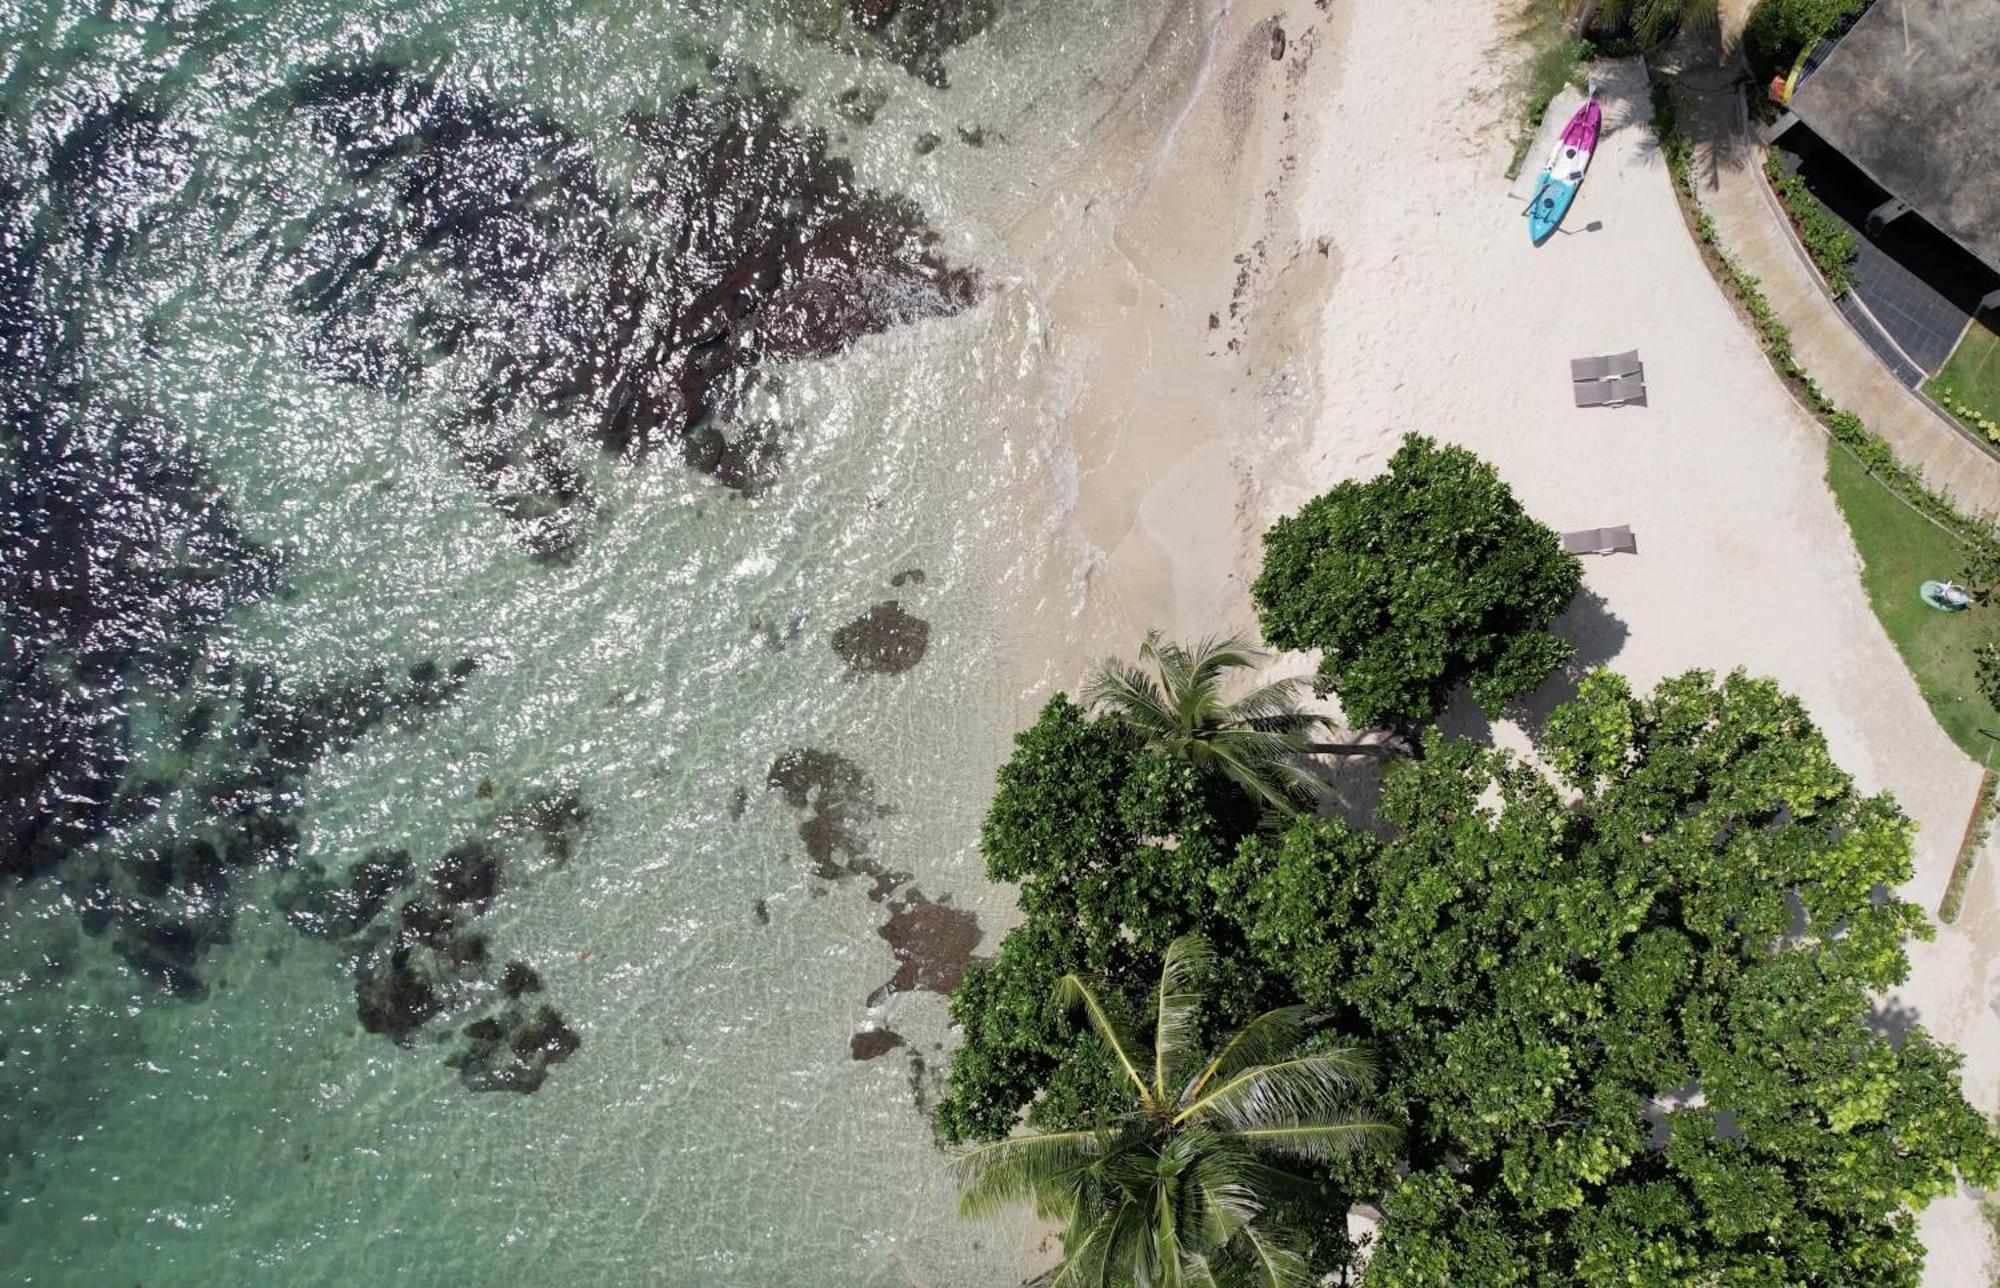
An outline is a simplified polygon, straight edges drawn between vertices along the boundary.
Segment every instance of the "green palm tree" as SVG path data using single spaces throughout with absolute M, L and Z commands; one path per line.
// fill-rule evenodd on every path
M 1090 707 L 1118 715 L 1152 747 L 1192 762 L 1201 772 L 1223 774 L 1268 808 L 1288 815 L 1318 804 L 1326 794 L 1326 786 L 1298 763 L 1298 758 L 1322 748 L 1307 736 L 1324 722 L 1297 706 L 1297 691 L 1304 681 L 1295 677 L 1262 684 L 1230 702 L 1221 698 L 1221 681 L 1228 671 L 1259 666 L 1267 656 L 1237 639 L 1207 639 L 1190 649 L 1162 641 L 1157 631 L 1147 634 L 1139 655 L 1159 672 L 1157 680 L 1141 666 L 1127 666 L 1114 659 L 1104 662 L 1085 692 Z
M 1575 17 L 1579 34 L 1586 34 L 1591 30 L 1610 32 L 1629 30 L 1647 47 L 1655 45 L 1682 26 L 1701 31 L 1709 30 L 1717 23 L 1719 8 L 1718 0 L 1569 0 L 1568 8 Z
M 1398 1134 L 1391 1124 L 1354 1113 L 1350 1101 L 1374 1082 L 1374 1064 L 1365 1051 L 1352 1045 L 1299 1049 L 1315 1023 L 1305 1007 L 1279 1008 L 1250 1021 L 1204 1061 L 1193 1047 L 1201 998 L 1193 983 L 1210 959 L 1204 941 L 1192 936 L 1177 940 L 1166 950 L 1157 987 L 1152 1051 L 1145 1052 L 1092 988 L 1071 973 L 1060 984 L 1066 1004 L 1080 1005 L 1133 1100 L 1128 1110 L 1090 1130 L 1019 1135 L 967 1152 L 954 1161 L 962 1182 L 961 1212 L 978 1215 L 1030 1198 L 1041 1216 L 1064 1220 L 1064 1259 L 1050 1285 L 1152 1288 L 1253 1284 L 1276 1288 L 1307 1283 L 1307 1266 L 1271 1208 L 1274 1197 L 1310 1184 L 1276 1159 L 1322 1160 L 1353 1150 L 1390 1144 Z

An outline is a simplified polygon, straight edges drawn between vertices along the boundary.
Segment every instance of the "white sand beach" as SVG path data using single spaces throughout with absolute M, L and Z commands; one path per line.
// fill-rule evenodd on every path
M 1562 233 L 1535 249 L 1504 177 L 1517 101 L 1507 82 L 1516 58 L 1505 9 L 1437 0 L 1275 4 L 1245 0 L 1215 20 L 1212 57 L 1153 88 L 1181 117 L 1144 175 L 1103 175 L 1045 214 L 1052 223 L 1081 220 L 1104 249 L 1098 268 L 1048 284 L 1052 342 L 1074 377 L 1069 403 L 1055 412 L 1076 457 L 1076 524 L 1094 565 L 1069 670 L 1045 679 L 1072 685 L 1089 657 L 1130 648 L 1148 625 L 1186 636 L 1255 628 L 1246 593 L 1264 526 L 1336 481 L 1375 473 L 1408 429 L 1464 444 L 1495 464 L 1531 512 L 1557 530 L 1631 524 L 1640 553 L 1587 561 L 1587 594 L 1563 624 L 1589 663 L 1610 665 L 1641 685 L 1695 667 L 1769 674 L 1801 698 L 1864 789 L 1890 791 L 1919 825 L 1916 876 L 1902 893 L 1934 910 L 1971 810 L 1980 770 L 1939 730 L 1864 598 L 1855 548 L 1823 480 L 1826 440 L 1790 397 L 1696 255 L 1648 127 L 1647 85 L 1636 61 L 1606 71 L 1606 137 Z M 1980 869 L 1960 924 L 1913 948 L 1913 979 L 1889 1002 L 1965 1053 L 1968 1096 L 1991 1112 L 2000 1088 L 2000 1036 L 1991 1007 L 2000 921 L 1990 861 Z M 1925 1212 L 1929 1284 L 1985 1284 L 1986 1230 L 1968 1196 Z M 1645 362 L 1651 406 L 1585 412 L 1570 405 L 1568 358 L 1633 348 Z M 1463 702 L 1446 721 L 1454 731 L 1486 733 L 1483 720 Z M 1288 30 L 1285 58 L 1271 60 L 1273 24 Z M 1522 732 L 1503 725 L 1493 737 L 1524 748 Z

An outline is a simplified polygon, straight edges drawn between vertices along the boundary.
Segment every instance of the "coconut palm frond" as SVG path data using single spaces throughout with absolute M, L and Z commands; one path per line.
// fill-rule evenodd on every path
M 1164 954 L 1155 993 L 1154 1102 L 1162 1107 L 1171 1103 L 1170 1082 L 1186 1059 L 1186 1044 L 1193 1034 L 1202 999 L 1198 983 L 1212 961 L 1212 953 L 1204 939 L 1191 935 L 1173 940 Z
M 1325 721 L 1299 708 L 1296 695 L 1302 681 L 1295 677 L 1260 684 L 1233 702 L 1222 699 L 1225 676 L 1232 671 L 1260 666 L 1267 656 L 1237 639 L 1207 639 L 1190 648 L 1165 641 L 1155 631 L 1148 634 L 1140 650 L 1141 667 L 1104 663 L 1085 693 L 1092 708 L 1119 716 L 1146 741 L 1162 752 L 1185 758 L 1202 772 L 1226 777 L 1275 819 L 1289 818 L 1305 807 L 1317 808 L 1327 796 L 1327 788 L 1298 761 L 1311 751 L 1310 735 Z M 1158 673 L 1157 681 L 1144 669 L 1148 664 Z
M 1141 1104 L 1150 1111 L 1156 1103 L 1149 1083 L 1139 1070 L 1132 1053 L 1139 1049 L 1121 1022 L 1108 1010 L 1095 990 L 1072 972 L 1064 976 L 1059 985 L 1059 997 L 1066 1007 L 1081 1006 L 1091 1027 L 1135 1089 Z
M 1150 1213 L 1133 1194 L 1122 1195 L 1113 1216 L 1109 1235 L 1105 1248 L 1105 1262 L 1101 1272 L 1103 1288 L 1148 1282 L 1154 1271 L 1156 1251 L 1152 1246 Z
M 1183 1288 L 1182 1269 L 1184 1253 L 1181 1237 L 1181 1213 L 1177 1198 L 1176 1187 L 1162 1184 L 1155 1187 L 1154 1204 L 1154 1231 L 1148 1257 L 1154 1276 L 1150 1281 L 1164 1288 Z
M 1251 1180 L 1256 1171 L 1251 1153 L 1225 1136 L 1218 1136 L 1187 1169 L 1188 1190 L 1193 1208 L 1191 1224 L 1201 1232 L 1204 1247 L 1219 1248 L 1227 1244 L 1242 1227 L 1255 1220 L 1264 1207 Z
M 1183 1107 L 1199 1098 L 1204 1089 L 1213 1082 L 1230 1080 L 1245 1069 L 1266 1064 L 1295 1049 L 1311 1029 L 1314 1017 L 1310 1008 L 1301 1004 L 1266 1011 L 1240 1028 L 1215 1054 L 1183 1092 L 1181 1099 Z
M 1359 1047 L 1338 1047 L 1252 1067 L 1211 1088 L 1175 1115 L 1175 1123 L 1220 1120 L 1239 1132 L 1271 1125 L 1304 1123 L 1340 1117 L 1350 1094 L 1372 1084 L 1375 1070 L 1373 1059 Z
M 1313 1169 L 1293 1170 L 1286 1159 L 1321 1160 L 1394 1141 L 1396 1128 L 1350 1107 L 1351 1095 L 1373 1083 L 1374 1063 L 1359 1048 L 1340 1046 L 1294 1054 L 1314 1019 L 1304 1007 L 1282 1008 L 1254 1019 L 1209 1058 L 1176 1096 L 1201 1003 L 1197 986 L 1207 972 L 1211 950 L 1193 935 L 1168 946 L 1152 996 L 1153 1046 L 1150 1080 L 1133 1057 L 1139 1050 L 1114 1005 L 1121 1000 L 1069 974 L 1062 983 L 1063 1002 L 1081 1009 L 1128 1085 L 1137 1106 L 1094 1130 L 1017 1136 L 970 1151 L 953 1161 L 963 1185 L 962 1210 L 981 1213 L 1010 1200 L 1031 1199 L 1043 1215 L 1063 1218 L 1065 1259 L 1050 1284 L 1079 1288 L 1214 1288 L 1219 1284 L 1282 1286 L 1305 1283 L 1303 1260 L 1291 1244 L 1283 1216 L 1302 1193 L 1318 1193 Z
M 1252 1276 L 1251 1281 L 1263 1288 L 1305 1288 L 1311 1281 L 1305 1262 L 1298 1252 L 1251 1225 L 1243 1229 L 1240 1240 L 1247 1250 Z
M 1229 705 L 1236 719 L 1261 731 L 1302 733 L 1323 722 L 1321 718 L 1299 710 L 1297 694 L 1302 682 L 1298 676 L 1263 684 L 1242 695 Z
M 1179 720 L 1151 676 L 1138 667 L 1121 667 L 1114 661 L 1108 660 L 1102 664 L 1085 691 L 1086 704 L 1094 710 L 1115 712 L 1149 737 L 1172 737 L 1179 731 Z
M 1214 679 L 1227 670 L 1260 666 L 1269 658 L 1267 654 L 1239 636 L 1210 637 L 1201 641 L 1193 651 L 1194 670 L 1204 679 Z
M 1051 1288 L 1061 1284 L 1076 1288 L 1109 1288 L 1115 1282 L 1111 1260 L 1122 1206 L 1114 1205 L 1102 1208 L 1088 1225 L 1082 1228 L 1072 1227 L 1064 1236 L 1066 1255 L 1062 1271 L 1051 1283 Z
M 1186 1256 L 1183 1272 L 1187 1288 L 1218 1288 L 1218 1282 L 1213 1264 L 1207 1255 L 1199 1252 L 1190 1252 Z
M 987 1215 L 1009 1204 L 1031 1198 L 1042 1208 L 1060 1207 L 1062 1198 L 1072 1190 L 1075 1170 L 1103 1152 L 1103 1143 L 1097 1131 L 1077 1131 L 1016 1136 L 971 1149 L 953 1158 L 950 1165 L 961 1179 L 960 1213 L 968 1216 Z
M 1287 817 L 1299 813 L 1304 782 L 1317 782 L 1309 773 L 1287 764 L 1270 747 L 1254 740 L 1225 735 L 1209 739 L 1204 745 L 1206 757 L 1226 776 L 1262 807 Z
M 1258 1149 L 1314 1161 L 1321 1161 L 1344 1154 L 1393 1144 L 1400 1137 L 1400 1128 L 1386 1120 L 1351 1118 L 1342 1120 L 1295 1124 L 1280 1124 L 1236 1131 L 1236 1138 Z

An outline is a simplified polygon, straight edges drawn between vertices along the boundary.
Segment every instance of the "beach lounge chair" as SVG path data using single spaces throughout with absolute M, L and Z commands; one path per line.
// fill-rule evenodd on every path
M 1635 405 L 1646 406 L 1646 388 L 1643 379 L 1627 377 L 1603 380 L 1573 383 L 1576 407 L 1587 407 Z
M 1613 379 L 1623 377 L 1638 377 L 1643 379 L 1643 366 L 1639 360 L 1637 350 L 1632 350 L 1621 354 L 1578 358 L 1571 361 L 1572 380 L 1577 382 Z
M 1563 534 L 1561 538 L 1562 548 L 1566 553 L 1583 554 L 1637 553 L 1636 539 L 1629 525 L 1576 531 Z

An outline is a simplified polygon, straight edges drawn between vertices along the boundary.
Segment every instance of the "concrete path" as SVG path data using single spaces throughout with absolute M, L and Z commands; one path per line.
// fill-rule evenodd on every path
M 1680 83 L 1687 97 L 1690 135 L 1697 140 L 1694 169 L 1702 205 L 1714 221 L 1719 245 L 1756 279 L 1772 308 L 1790 332 L 1796 359 L 1838 405 L 1852 412 L 1891 443 L 1899 459 L 1920 471 L 1928 483 L 1952 496 L 1963 511 L 2000 515 L 2000 462 L 1947 422 L 1943 415 L 1897 380 L 1841 315 L 1799 246 L 1762 172 L 1766 149 L 1747 132 L 1738 98 L 1737 70 L 1732 61 L 1722 69 L 1696 69 L 1683 74 Z

